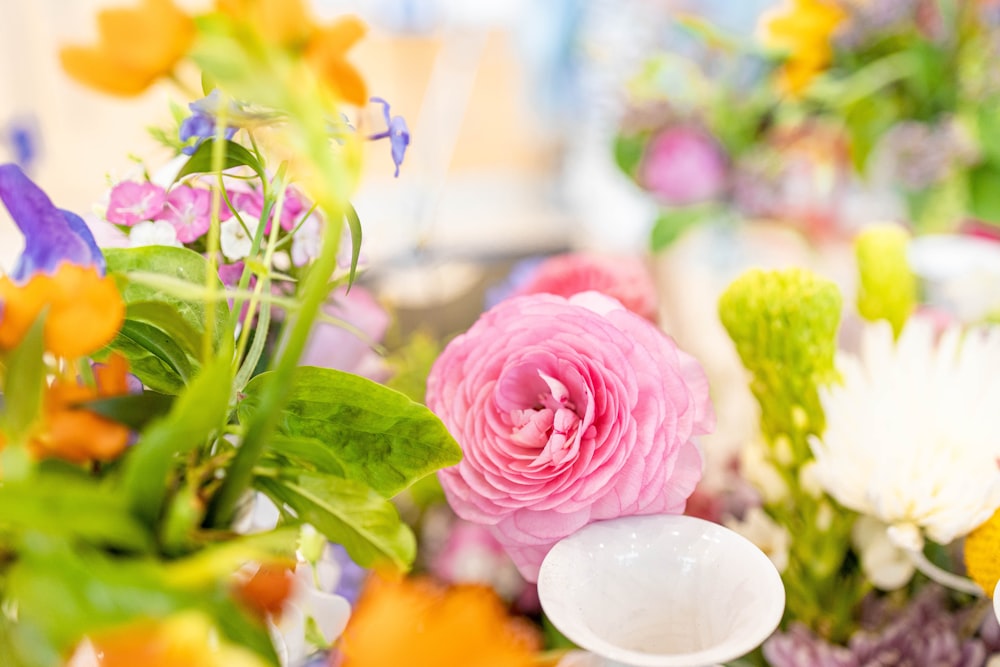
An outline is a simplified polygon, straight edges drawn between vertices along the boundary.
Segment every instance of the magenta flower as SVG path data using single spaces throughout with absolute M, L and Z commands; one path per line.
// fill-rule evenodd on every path
M 657 314 L 656 288 L 651 275 L 639 257 L 601 255 L 590 253 L 568 253 L 547 258 L 534 270 L 530 277 L 515 289 L 514 295 L 548 293 L 566 297 L 585 291 L 597 291 L 617 299 L 628 309 L 649 320 L 655 321 Z
M 264 200 L 263 193 L 257 189 L 247 191 L 229 191 L 229 197 L 234 210 L 239 212 L 247 223 L 246 217 L 259 221 L 263 212 Z M 298 219 L 308 207 L 307 202 L 303 196 L 290 187 L 286 191 L 280 219 L 281 228 L 286 231 L 294 230 Z M 273 214 L 273 210 L 266 224 L 264 233 L 269 234 Z
M 535 581 L 543 556 L 559 540 L 592 522 L 631 514 L 680 513 L 701 476 L 702 458 L 693 439 L 715 426 L 707 380 L 701 366 L 648 321 L 624 308 L 618 301 L 595 292 L 584 292 L 568 299 L 544 293 L 508 299 L 484 314 L 468 331 L 449 344 L 434 365 L 428 379 L 427 405 L 439 416 L 464 449 L 463 462 L 438 474 L 451 506 L 461 518 L 490 526 L 527 580 Z
M 162 187 L 150 182 L 122 181 L 115 185 L 110 192 L 110 199 L 105 219 L 114 224 L 132 226 L 143 221 L 152 220 L 162 211 L 166 201 L 166 192 Z
M 372 344 L 381 342 L 389 326 L 390 318 L 384 307 L 365 289 L 356 285 L 348 292 L 343 286 L 334 291 L 324 308 L 326 313 L 355 327 L 365 338 L 337 324 L 319 322 L 315 324 L 300 361 L 301 365 L 332 368 L 360 375 L 376 381 L 384 381 L 388 375 L 388 368 L 383 358 L 372 349 Z
M 182 243 L 189 243 L 195 241 L 207 232 L 211 224 L 212 196 L 210 190 L 184 185 L 175 186 L 167 195 L 165 205 L 155 219 L 165 221 L 171 224 L 176 231 L 177 239 Z M 220 212 L 220 220 L 224 220 L 230 217 L 230 212 L 222 205 Z
M 686 126 L 678 126 L 664 130 L 653 138 L 648 145 L 638 170 L 638 183 L 665 203 L 674 206 L 683 206 L 711 200 L 719 196 L 725 190 L 727 179 L 727 164 L 725 155 L 713 138 L 697 128 Z

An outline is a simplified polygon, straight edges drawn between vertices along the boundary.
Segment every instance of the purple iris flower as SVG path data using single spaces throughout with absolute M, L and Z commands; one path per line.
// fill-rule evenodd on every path
M 58 209 L 41 189 L 27 177 L 18 165 L 9 163 L 0 166 L 0 198 L 25 238 L 25 248 L 10 276 L 16 281 L 25 281 L 37 272 L 52 273 L 60 263 L 67 261 L 83 266 L 95 266 L 103 276 L 106 269 L 105 260 L 90 230 L 80 217 L 68 211 Z
M 400 168 L 410 141 L 410 134 L 405 119 L 401 116 L 391 116 L 389 103 L 381 97 L 372 97 L 369 101 L 382 105 L 387 129 L 380 133 L 368 136 L 369 140 L 378 140 L 386 138 L 390 139 L 392 158 L 395 165 L 395 177 L 398 177 Z
M 219 106 L 220 94 L 217 88 L 204 98 L 195 101 L 189 104 L 192 115 L 183 120 L 179 127 L 179 140 L 185 143 L 194 138 L 198 139 L 193 145 L 182 148 L 182 152 L 187 155 L 192 155 L 205 139 L 214 137 L 216 132 L 216 119 L 214 111 Z M 226 140 L 232 139 L 238 128 L 228 125 L 224 134 Z M 238 106 L 231 104 L 230 109 L 240 110 Z

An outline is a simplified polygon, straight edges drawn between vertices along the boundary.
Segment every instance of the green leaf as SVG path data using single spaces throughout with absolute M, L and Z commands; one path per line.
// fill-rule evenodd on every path
M 126 320 L 144 323 L 157 328 L 165 332 L 184 350 L 191 356 L 196 356 L 201 348 L 201 331 L 184 318 L 178 317 L 178 309 L 173 305 L 158 301 L 136 301 L 128 304 L 126 312 Z
M 661 210 L 653 226 L 650 239 L 650 244 L 652 252 L 658 252 L 667 248 L 683 235 L 688 229 L 709 218 L 716 211 L 715 207 L 702 205 L 665 210 Z
M 46 368 L 43 357 L 44 351 L 44 326 L 45 314 L 41 313 L 20 343 L 6 355 L 5 361 L 3 421 L 5 429 L 10 437 L 15 440 L 23 438 L 39 416 L 46 382 Z
M 6 481 L 0 488 L 0 533 L 32 531 L 67 538 L 79 538 L 93 543 L 131 550 L 145 550 L 152 546 L 152 537 L 143 525 L 132 516 L 125 499 L 112 489 L 99 485 L 88 478 L 50 472 L 21 482 Z
M 442 423 L 429 409 L 408 399 L 405 395 L 362 377 L 331 369 L 301 366 L 296 372 L 293 384 L 288 388 L 287 403 L 280 415 L 280 431 L 288 436 L 309 438 L 328 447 L 343 466 L 346 477 L 363 483 L 388 498 L 410 485 L 416 480 L 440 468 L 457 464 L 461 459 L 461 450 Z M 254 411 L 261 391 L 271 374 L 266 373 L 252 380 L 246 387 L 246 397 L 239 407 L 240 421 L 246 423 Z
M 166 331 L 145 323 L 126 320 L 108 349 L 120 352 L 131 362 L 137 362 L 132 370 L 147 386 L 184 386 L 195 373 L 194 367 L 197 363 Z M 154 364 L 146 361 L 150 356 L 158 362 Z M 147 375 L 152 375 L 146 383 Z
M 992 164 L 984 164 L 970 171 L 969 178 L 970 212 L 975 217 L 987 222 L 996 223 L 1000 222 L 1000 168 Z
M 136 431 L 143 429 L 152 421 L 168 414 L 174 402 L 174 397 L 145 389 L 144 393 L 109 397 L 82 403 L 81 406 L 108 419 L 121 423 Z
M 18 622 L 13 629 L 15 643 L 30 648 L 37 660 L 25 662 L 39 667 L 60 664 L 47 659 L 53 649 L 63 656 L 85 635 L 144 619 L 165 619 L 176 613 L 191 610 L 203 611 L 227 638 L 254 651 L 270 664 L 277 666 L 278 660 L 263 624 L 255 621 L 229 598 L 227 587 L 215 583 L 209 588 L 196 589 L 176 586 L 157 563 L 108 556 L 101 553 L 74 549 L 67 545 L 49 540 L 37 539 L 28 541 L 19 561 L 10 569 L 8 597 L 17 601 Z
M 312 525 L 330 540 L 343 545 L 352 559 L 363 567 L 373 567 L 387 562 L 400 569 L 408 569 L 415 558 L 416 540 L 411 530 L 400 518 L 393 504 L 362 483 L 333 476 L 308 473 L 301 473 L 295 477 L 288 479 L 260 476 L 255 479 L 255 484 L 275 502 L 289 506 L 300 519 Z
M 345 215 L 350 231 L 352 247 L 352 251 L 349 275 L 349 288 L 355 281 L 362 241 L 362 228 L 359 216 L 353 206 L 348 203 L 345 211 Z
M 230 140 L 223 140 L 226 149 L 223 170 L 242 166 L 246 166 L 252 169 L 263 181 L 267 180 L 264 168 L 252 153 L 239 144 Z M 213 172 L 212 163 L 212 148 L 216 139 L 207 139 L 202 142 L 176 175 L 175 182 L 188 175 Z
M 123 298 L 134 320 L 146 323 L 179 338 L 176 342 L 184 348 L 192 330 L 199 341 L 204 331 L 207 311 L 204 298 L 184 299 L 173 296 L 149 285 L 128 280 L 128 273 L 133 272 L 156 274 L 188 283 L 198 290 L 204 290 L 211 265 L 203 256 L 189 249 L 160 246 L 134 248 L 104 250 L 109 272 L 121 276 L 120 287 Z M 226 325 L 229 315 L 228 305 L 219 301 L 214 307 L 213 349 L 217 349 L 226 336 Z M 220 280 L 214 275 L 211 285 L 220 292 L 225 288 Z M 162 304 L 175 311 L 148 305 L 152 303 Z M 192 352 L 200 354 L 199 345 Z
M 167 416 L 155 422 L 142 434 L 138 443 L 128 452 L 123 468 L 123 486 L 133 512 L 151 524 L 159 517 L 167 491 L 171 469 L 178 456 L 204 446 L 210 435 L 226 423 L 232 378 L 231 351 L 224 348 L 208 365 L 204 366 L 185 391 L 178 396 Z
M 311 438 L 299 436 L 275 435 L 267 443 L 269 452 L 272 459 L 280 457 L 294 461 L 301 469 L 336 475 L 340 477 L 347 477 L 346 465 L 337 455 L 336 451 L 321 441 Z
M 623 172 L 631 177 L 635 176 L 640 162 L 644 153 L 647 137 L 643 135 L 617 135 L 614 140 L 613 151 L 615 163 Z

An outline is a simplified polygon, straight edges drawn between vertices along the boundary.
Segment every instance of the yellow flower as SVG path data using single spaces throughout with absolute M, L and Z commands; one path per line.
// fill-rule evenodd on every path
M 341 667 L 384 667 L 388 665 L 406 665 L 410 667 L 529 667 L 534 665 L 534 655 L 539 646 L 538 637 L 528 627 L 509 617 L 495 592 L 485 587 L 467 585 L 445 588 L 423 579 L 392 581 L 372 576 L 353 612 L 340 644 L 342 659 Z
M 214 628 L 204 615 L 194 612 L 184 612 L 163 620 L 141 620 L 96 634 L 88 642 L 82 643 L 66 667 L 73 667 L 96 664 L 103 667 L 264 667 L 264 661 L 245 649 L 220 641 Z
M 139 95 L 159 78 L 170 73 L 181 58 L 186 54 L 194 39 L 195 27 L 193 19 L 176 7 L 171 0 L 142 0 L 141 5 L 134 8 L 114 8 L 101 11 L 97 17 L 99 40 L 97 44 L 89 46 L 68 46 L 61 49 L 60 58 L 63 67 L 70 76 L 84 84 L 105 92 L 125 96 Z
M 47 309 L 44 327 L 44 348 L 58 357 L 77 358 L 96 351 L 110 342 L 124 321 L 125 305 L 112 277 L 101 277 L 96 269 L 63 262 L 52 275 L 41 273 L 35 274 L 22 286 L 7 277 L 0 277 L 0 345 L 0 349 L 10 349 L 18 345 L 41 312 Z
M 1000 578 L 1000 509 L 984 523 L 971 532 L 965 539 L 964 552 L 966 568 L 969 577 L 981 587 L 988 596 L 992 597 L 995 588 Z
M 792 95 L 799 95 L 816 76 L 826 69 L 833 56 L 831 38 L 835 30 L 845 18 L 844 11 L 828 0 L 792 0 L 792 4 L 767 13 L 763 18 L 765 44 L 771 48 L 779 49 L 787 53 L 787 59 L 782 69 L 780 83 L 782 89 Z
M 367 29 L 364 23 L 355 17 L 347 16 L 323 26 L 315 24 L 301 0 L 216 0 L 217 9 L 234 20 L 249 24 L 265 43 L 277 46 L 301 55 L 316 74 L 340 100 L 360 106 L 368 102 L 365 82 L 355 67 L 347 61 L 347 51 L 365 35 Z

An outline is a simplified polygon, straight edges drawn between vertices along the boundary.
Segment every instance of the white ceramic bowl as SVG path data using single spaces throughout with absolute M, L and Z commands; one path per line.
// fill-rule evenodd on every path
M 544 560 L 538 579 L 539 598 L 549 619 L 566 637 L 588 650 L 617 664 L 632 667 L 701 667 L 732 660 L 753 650 L 773 632 L 783 615 L 785 595 L 780 576 L 767 556 L 748 540 L 723 526 L 688 516 L 654 515 L 627 517 L 591 524 L 556 544 Z

